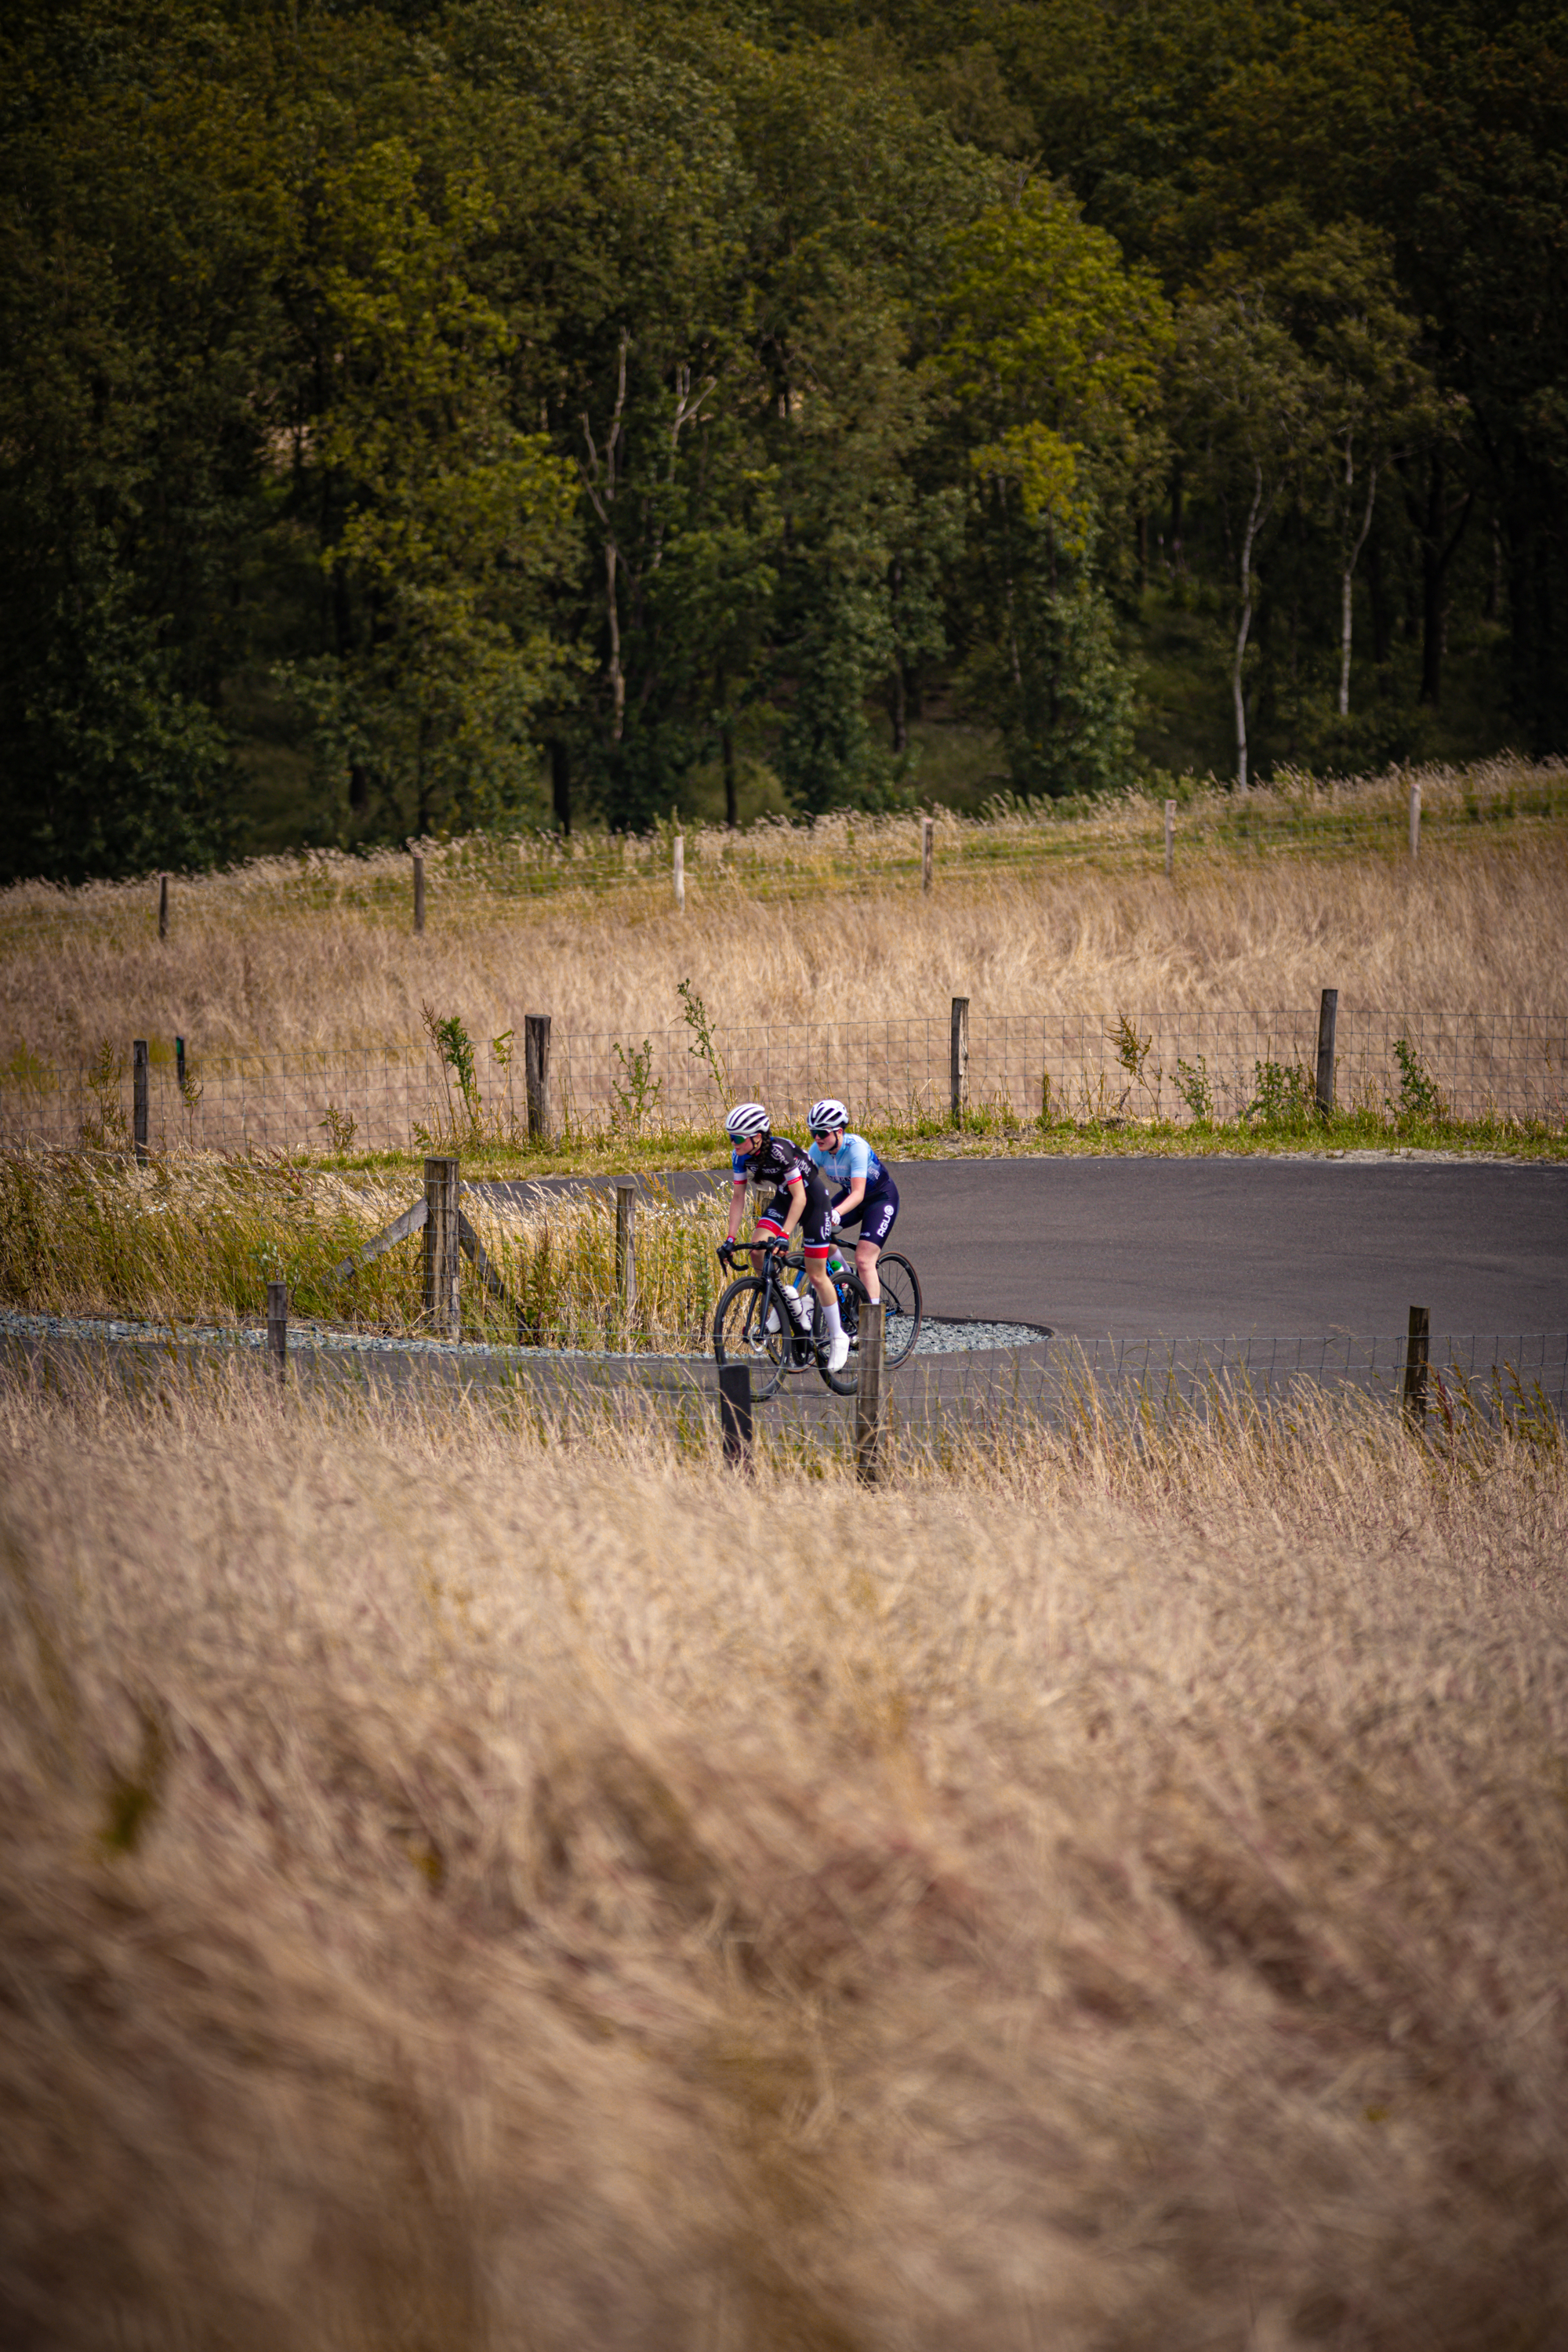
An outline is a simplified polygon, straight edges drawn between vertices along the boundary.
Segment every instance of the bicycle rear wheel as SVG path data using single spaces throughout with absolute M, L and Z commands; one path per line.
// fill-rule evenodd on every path
M 770 1331 L 763 1327 L 768 1285 L 759 1276 L 743 1276 L 733 1282 L 721 1296 L 714 1315 L 713 1339 L 716 1360 L 720 1364 L 743 1362 L 751 1367 L 752 1398 L 758 1402 L 773 1396 L 791 1361 L 792 1335 L 782 1300 L 774 1287 L 771 1313 L 776 1318 L 779 1328 Z
M 921 1292 L 915 1269 L 907 1258 L 897 1253 L 884 1253 L 879 1258 L 877 1270 L 885 1309 L 885 1363 L 891 1369 L 902 1364 L 913 1350 L 919 1337 L 922 1318 Z

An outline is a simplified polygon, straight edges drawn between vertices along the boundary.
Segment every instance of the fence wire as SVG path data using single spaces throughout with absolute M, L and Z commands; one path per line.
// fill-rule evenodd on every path
M 1005 1461 L 1040 1434 L 1162 1433 L 1269 1422 L 1278 1429 L 1322 1410 L 1350 1405 L 1409 1412 L 1405 1334 L 1086 1340 L 1058 1339 L 1022 1349 L 911 1360 L 889 1384 L 884 1435 L 889 1465 L 947 1467 L 980 1448 Z M 1558 1444 L 1568 1410 L 1568 1334 L 1431 1335 L 1416 1427 L 1436 1443 L 1479 1421 Z M 806 1375 L 753 1411 L 760 1445 L 778 1455 L 851 1457 L 854 1448 L 856 1402 L 833 1399 Z M 712 1363 L 689 1359 L 683 1381 L 662 1374 L 646 1388 L 619 1369 L 583 1397 L 639 1391 L 655 1407 L 689 1412 L 694 1393 L 717 1413 L 717 1373 Z
M 1024 1349 L 911 1360 L 889 1382 L 883 1454 L 889 1473 L 957 1468 L 979 1456 L 1007 1464 L 1039 1438 L 1162 1442 L 1185 1434 L 1264 1428 L 1289 1434 L 1326 1411 L 1404 1412 L 1414 1433 L 1439 1448 L 1480 1425 L 1558 1445 L 1568 1413 L 1568 1334 L 1432 1335 L 1421 1409 L 1414 1413 L 1406 1391 L 1407 1340 L 1404 1335 L 1051 1340 Z M 584 1356 L 521 1348 L 423 1341 L 297 1327 L 289 1334 L 290 1379 L 320 1393 L 372 1383 L 408 1395 L 460 1393 L 523 1413 L 535 1424 L 582 1434 L 647 1425 L 700 1452 L 718 1448 L 718 1374 L 711 1356 Z M 248 1359 L 264 1378 L 266 1330 L 173 1330 L 79 1318 L 0 1312 L 0 1359 L 113 1366 L 131 1380 L 178 1367 L 195 1376 Z M 857 1407 L 806 1374 L 752 1409 L 756 1448 L 763 1459 L 805 1465 L 853 1460 Z
M 1124 1407 L 1206 1413 L 1295 1403 L 1349 1392 L 1403 1405 L 1410 1360 L 1408 1335 L 1268 1335 L 1085 1339 L 1056 1336 L 1026 1348 L 914 1357 L 895 1374 L 889 1390 L 892 1423 L 900 1429 L 997 1423 L 1015 1414 L 1059 1420 L 1062 1411 L 1114 1400 Z M 1538 1402 L 1568 1412 L 1568 1333 L 1433 1334 L 1426 1344 L 1426 1408 L 1429 1418 L 1440 1418 L 1445 1402 Z M 776 1401 L 785 1409 L 834 1412 L 842 1409 L 808 1374 L 787 1383 Z M 698 1385 L 716 1389 L 716 1370 L 700 1360 L 689 1360 Z
M 1026 1119 L 1229 1123 L 1248 1115 L 1275 1123 L 1309 1112 L 1315 1087 L 1317 1010 L 972 1013 L 961 1092 L 965 1118 L 1003 1127 Z M 781 1130 L 801 1127 L 811 1101 L 827 1092 L 844 1097 L 857 1123 L 910 1125 L 951 1119 L 952 1080 L 951 1018 L 745 1026 L 717 1032 L 711 1059 L 700 1055 L 685 1025 L 630 1036 L 556 1031 L 552 1050 L 547 1123 L 556 1137 L 637 1138 L 683 1129 L 714 1132 L 730 1100 L 763 1099 Z M 183 1080 L 167 1041 L 151 1041 L 147 1138 L 150 1149 L 337 1153 L 515 1145 L 526 1140 L 528 1118 L 521 1055 L 510 1041 L 477 1042 L 468 1087 L 432 1047 L 210 1055 L 188 1042 Z M 1568 1016 L 1398 1013 L 1340 1008 L 1334 1085 L 1340 1108 L 1375 1115 L 1568 1124 Z M 94 1064 L 58 1070 L 31 1060 L 0 1076 L 0 1137 L 6 1144 L 122 1150 L 132 1138 L 133 1087 L 129 1044 Z

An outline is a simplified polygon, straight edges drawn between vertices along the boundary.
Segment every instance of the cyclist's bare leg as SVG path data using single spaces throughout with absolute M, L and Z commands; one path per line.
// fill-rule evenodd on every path
M 869 1300 L 876 1303 L 880 1298 L 879 1283 L 877 1266 L 881 1249 L 877 1243 L 862 1238 L 856 1245 L 855 1261 L 857 1273 Z

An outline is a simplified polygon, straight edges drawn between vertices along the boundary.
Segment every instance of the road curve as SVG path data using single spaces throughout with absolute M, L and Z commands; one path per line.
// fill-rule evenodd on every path
M 1500 1334 L 1568 1331 L 1568 1167 L 1552 1164 L 1258 1159 L 1029 1159 L 893 1162 L 902 1204 L 893 1246 L 904 1246 L 919 1268 L 930 1313 L 1032 1320 L 1079 1338 L 1403 1331 L 1412 1303 L 1428 1307 L 1434 1332 Z M 679 1176 L 669 1181 L 686 1196 L 714 1183 L 712 1176 Z M 496 1184 L 484 1190 L 522 1195 L 533 1186 Z

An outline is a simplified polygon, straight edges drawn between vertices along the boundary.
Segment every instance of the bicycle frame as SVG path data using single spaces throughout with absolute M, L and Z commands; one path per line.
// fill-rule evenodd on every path
M 799 1294 L 783 1282 L 783 1272 L 805 1270 L 804 1252 L 779 1239 L 735 1243 L 732 1255 L 756 1251 L 764 1260 L 761 1275 L 764 1286 L 760 1308 L 763 1320 L 774 1306 L 792 1339 L 793 1369 L 805 1369 L 814 1360 L 819 1330 L 816 1318 L 820 1307 L 814 1299 L 814 1320 L 809 1328 L 802 1329 L 789 1302 L 798 1302 Z M 852 1266 L 848 1268 L 847 1280 L 865 1297 Z

